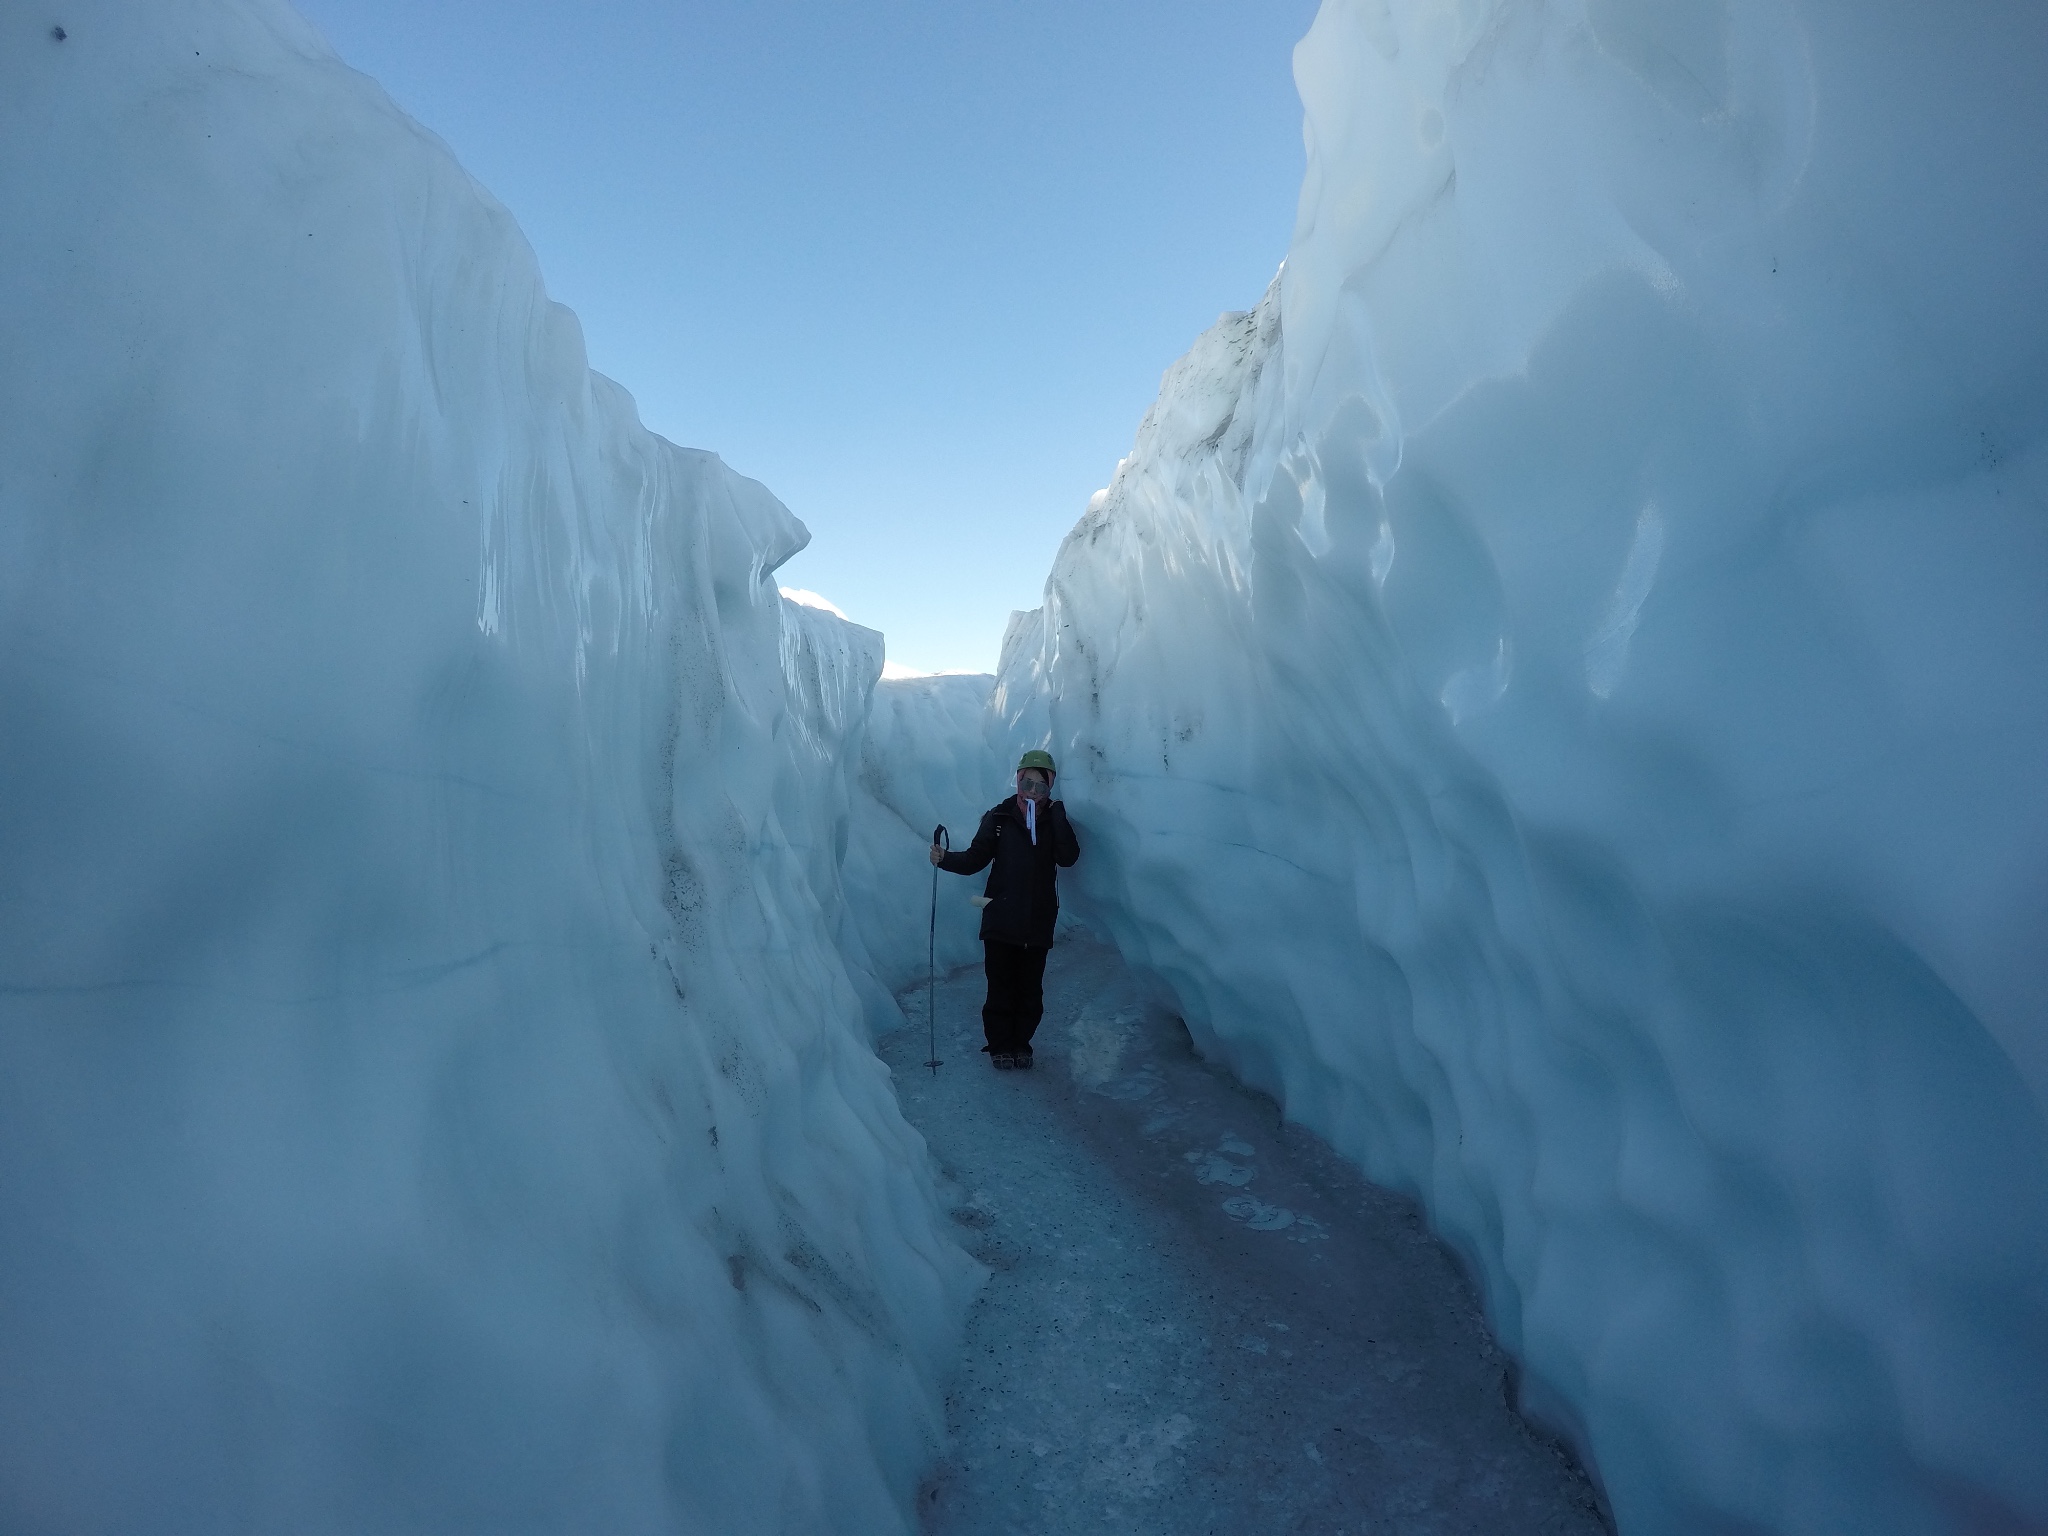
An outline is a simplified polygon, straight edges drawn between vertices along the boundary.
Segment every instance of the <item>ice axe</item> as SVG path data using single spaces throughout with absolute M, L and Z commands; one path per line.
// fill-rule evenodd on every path
M 942 1063 L 936 1055 L 935 1008 L 935 958 L 936 906 L 938 866 L 932 865 L 932 890 L 928 939 L 928 1059 L 925 1064 L 935 1076 Z M 950 852 L 950 838 L 945 825 L 939 824 L 935 828 L 932 838 L 932 844 Z

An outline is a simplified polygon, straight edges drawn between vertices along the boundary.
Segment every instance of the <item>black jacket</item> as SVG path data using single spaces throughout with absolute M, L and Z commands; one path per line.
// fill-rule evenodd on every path
M 1015 797 L 1009 797 L 986 812 L 969 847 L 946 854 L 939 867 L 956 874 L 971 875 L 994 863 L 984 891 L 990 902 L 982 910 L 981 939 L 1048 949 L 1053 943 L 1058 907 L 1055 867 L 1070 867 L 1079 859 L 1079 845 L 1062 803 L 1053 800 L 1040 807 L 1037 816 L 1038 839 L 1034 846 Z

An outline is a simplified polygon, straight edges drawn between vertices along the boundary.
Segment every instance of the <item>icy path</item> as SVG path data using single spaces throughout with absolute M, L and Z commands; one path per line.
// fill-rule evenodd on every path
M 1370 1185 L 1307 1132 L 1278 1124 L 1274 1105 L 1199 1061 L 1176 1020 L 1148 1019 L 1113 948 L 1064 939 L 1047 967 L 1047 1008 L 1033 1073 L 995 1073 L 979 1050 L 979 968 L 942 980 L 938 992 L 940 1075 L 926 1073 L 923 988 L 902 998 L 915 1025 L 882 1042 L 906 1114 L 931 1143 L 975 1252 L 994 1271 L 970 1322 L 964 1367 L 949 1398 L 950 1456 L 924 1494 L 925 1530 L 937 1536 L 1047 1536 L 1051 1532 L 1198 1533 L 1599 1533 L 1603 1528 L 1582 1475 L 1506 1406 L 1502 1360 L 1460 1275 L 1406 1202 Z

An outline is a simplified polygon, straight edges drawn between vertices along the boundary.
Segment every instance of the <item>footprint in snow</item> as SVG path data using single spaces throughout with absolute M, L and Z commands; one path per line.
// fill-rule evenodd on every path
M 1113 1080 L 1092 1090 L 1110 1099 L 1131 1102 L 1147 1098 L 1159 1087 L 1160 1080 L 1157 1071 L 1149 1066 L 1140 1069 L 1135 1074 Z
M 1194 1152 L 1186 1155 L 1188 1161 L 1196 1164 L 1196 1176 L 1199 1183 L 1206 1185 L 1222 1184 L 1241 1187 L 1251 1180 L 1255 1172 L 1251 1167 L 1231 1162 L 1219 1154 Z
M 1143 1097 L 1150 1085 L 1135 1093 L 1115 1091 L 1123 1057 L 1143 1016 L 1133 1007 L 1111 1008 L 1098 999 L 1084 1006 L 1068 1027 L 1068 1063 L 1071 1074 L 1084 1088 L 1122 1098 Z
M 1230 1157 L 1252 1157 L 1255 1149 L 1234 1135 L 1226 1134 L 1219 1140 L 1217 1152 L 1207 1153 L 1198 1150 L 1185 1154 L 1186 1161 L 1197 1165 L 1196 1176 L 1199 1183 L 1206 1185 L 1225 1184 L 1240 1188 L 1251 1180 L 1255 1172 L 1252 1167 L 1230 1161 Z
M 1240 1195 L 1223 1200 L 1222 1208 L 1227 1215 L 1254 1230 L 1273 1231 L 1285 1229 L 1294 1223 L 1296 1214 L 1283 1207 L 1271 1206 L 1248 1195 Z
M 1287 1231 L 1289 1240 L 1299 1242 L 1326 1240 L 1328 1235 L 1320 1223 L 1313 1218 L 1286 1208 L 1267 1204 L 1249 1195 L 1237 1195 L 1222 1201 L 1222 1208 L 1226 1214 L 1255 1231 Z

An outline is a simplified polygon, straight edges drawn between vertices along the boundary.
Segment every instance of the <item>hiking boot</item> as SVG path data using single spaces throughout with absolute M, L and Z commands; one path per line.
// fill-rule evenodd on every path
M 1033 1053 L 1028 1049 L 1013 1054 L 1011 1063 L 1014 1068 L 1020 1070 L 1030 1070 L 1033 1065 Z
M 990 1051 L 993 1066 L 999 1070 L 1011 1070 L 1015 1065 L 1015 1058 L 1009 1053 Z

